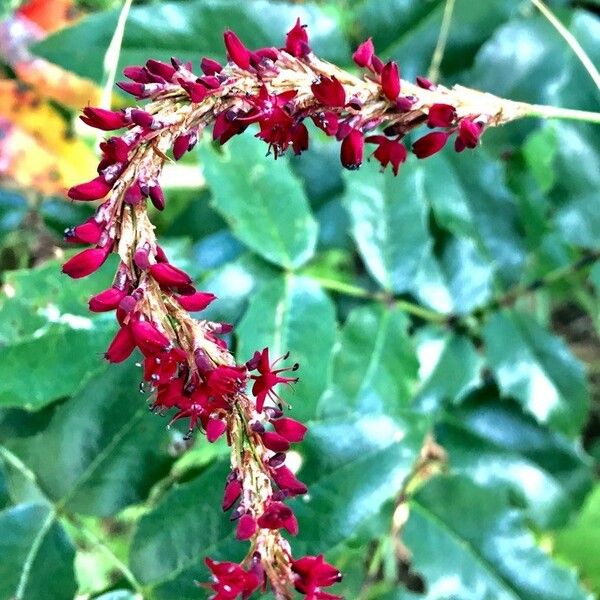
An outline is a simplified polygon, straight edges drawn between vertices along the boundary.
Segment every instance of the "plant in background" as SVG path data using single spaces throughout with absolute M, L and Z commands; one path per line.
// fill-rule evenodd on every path
M 149 392 L 150 409 L 159 414 L 172 413 L 171 422 L 187 419 L 189 436 L 199 429 L 210 443 L 225 435 L 231 450 L 231 470 L 226 480 L 222 508 L 232 514 L 238 540 L 249 540 L 249 550 L 241 563 L 206 561 L 214 580 L 209 585 L 216 600 L 233 600 L 269 586 L 277 599 L 293 598 L 294 588 L 310 600 L 334 600 L 341 597 L 324 590 L 341 579 L 341 574 L 320 555 L 294 558 L 282 530 L 295 537 L 299 523 L 285 500 L 308 492 L 286 463 L 289 446 L 304 439 L 306 426 L 286 416 L 276 386 L 295 384 L 298 365 L 280 366 L 285 357 L 270 357 L 268 348 L 258 349 L 244 364 L 237 364 L 222 336 L 233 327 L 197 317 L 216 297 L 209 291 L 197 291 L 187 273 L 174 266 L 157 241 L 146 207 L 147 199 L 160 211 L 166 207 L 159 176 L 170 151 L 176 161 L 195 146 L 205 129 L 212 128 L 212 138 L 222 145 L 254 124 L 275 159 L 289 150 L 298 155 L 309 148 L 308 121 L 340 142 L 340 161 L 350 171 L 359 168 L 366 154 L 396 174 L 407 158 L 406 136 L 419 128 L 432 130 L 412 142 L 411 151 L 421 160 L 438 152 L 452 139 L 455 152 L 476 148 L 485 129 L 527 116 L 578 117 L 579 113 L 507 100 L 459 85 L 449 89 L 419 76 L 415 84 L 402 80 L 397 63 L 379 58 L 370 39 L 360 45 L 352 57 L 365 74 L 361 79 L 321 59 L 312 53 L 306 29 L 299 19 L 287 35 L 284 48 L 248 49 L 232 30 L 224 33 L 228 62 L 224 65 L 205 57 L 201 63 L 202 75 L 194 74 L 191 64 L 172 59 L 171 64 L 156 60 L 124 69 L 129 81 L 118 84 L 122 90 L 147 103 L 116 111 L 87 107 L 81 120 L 102 131 L 126 130 L 103 141 L 97 178 L 69 189 L 69 197 L 80 202 L 103 200 L 92 217 L 66 232 L 67 242 L 91 245 L 65 262 L 63 272 L 74 278 L 86 277 L 101 267 L 112 252 L 121 258 L 112 286 L 89 299 L 91 312 L 115 311 L 119 329 L 104 356 L 111 363 L 123 362 L 138 348 L 143 356 L 143 390 Z

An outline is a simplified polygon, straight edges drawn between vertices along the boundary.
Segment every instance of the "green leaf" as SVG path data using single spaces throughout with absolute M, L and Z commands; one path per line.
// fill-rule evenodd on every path
M 152 510 L 140 520 L 132 542 L 130 557 L 130 565 L 135 576 L 148 589 L 147 596 L 153 600 L 197 600 L 200 591 L 193 581 L 208 581 L 208 572 L 203 561 L 208 556 L 217 560 L 234 560 L 242 558 L 246 545 L 233 539 L 233 526 L 221 509 L 221 501 L 227 473 L 229 468 L 226 460 L 212 466 L 194 480 L 171 489 Z
M 531 418 L 524 416 L 516 406 L 495 400 L 481 393 L 473 402 L 442 415 L 436 427 L 436 439 L 448 452 L 450 465 L 455 472 L 467 475 L 481 485 L 493 489 L 500 485 L 509 489 L 526 509 L 526 515 L 542 529 L 562 527 L 581 505 L 591 486 L 591 462 L 576 444 L 538 424 Z
M 366 523 L 378 515 L 386 502 L 397 495 L 418 457 L 428 426 L 427 420 L 419 415 L 406 413 L 392 418 L 383 414 L 364 414 L 349 418 L 326 420 L 309 424 L 309 433 L 302 447 L 303 463 L 299 476 L 309 487 L 309 496 L 294 501 L 293 506 L 299 520 L 301 533 L 294 546 L 297 553 L 317 553 L 326 551 L 358 534 Z
M 580 429 L 586 417 L 588 401 L 588 394 L 583 367 L 571 353 L 562 340 L 546 330 L 526 314 L 507 310 L 491 315 L 483 331 L 487 359 L 496 377 L 503 395 L 514 397 L 522 404 L 523 408 L 541 422 L 570 435 L 575 435 Z
M 446 401 L 457 405 L 469 392 L 474 390 L 481 382 L 480 370 L 482 362 L 475 348 L 470 340 L 464 336 L 456 333 L 448 333 L 442 332 L 437 328 L 429 327 L 421 329 L 417 334 L 415 342 L 419 359 L 419 387 L 413 399 L 414 405 L 428 412 L 435 411 Z
M 600 547 L 600 485 L 596 484 L 594 490 L 589 496 L 583 509 L 575 522 L 569 527 L 558 532 L 556 536 L 556 550 L 558 554 L 576 565 L 584 582 L 588 584 L 596 594 L 600 593 L 600 553 L 592 550 Z
M 252 49 L 268 46 L 282 47 L 286 34 L 298 17 L 309 26 L 312 47 L 326 59 L 336 62 L 348 62 L 349 50 L 333 11 L 325 11 L 309 1 L 300 6 L 287 2 L 272 3 L 265 0 L 193 0 L 177 2 L 164 2 L 143 6 L 134 6 L 131 10 L 127 22 L 119 60 L 119 70 L 128 65 L 144 63 L 150 58 L 168 61 L 173 56 L 185 61 L 190 60 L 196 64 L 199 57 L 207 55 L 222 61 L 226 55 L 222 35 L 226 29 L 233 28 L 246 45 Z M 35 53 L 75 73 L 101 82 L 103 77 L 103 60 L 116 26 L 119 10 L 91 15 L 73 26 L 49 37 L 35 47 Z
M 403 532 L 403 540 L 410 550 L 413 568 L 424 576 L 428 591 L 426 599 L 451 598 L 455 600 L 565 600 L 584 600 L 589 597 L 579 586 L 573 573 L 553 562 L 535 543 L 533 536 L 527 530 L 521 513 L 510 507 L 507 496 L 498 490 L 492 492 L 479 487 L 466 478 L 441 476 L 433 479 L 415 494 L 409 503 L 410 515 Z
M 361 256 L 369 272 L 387 291 L 402 292 L 409 290 L 422 261 L 430 254 L 432 245 L 427 226 L 427 210 L 423 174 L 418 168 L 403 171 L 401 176 L 395 177 L 391 171 L 380 174 L 376 163 L 372 161 L 363 164 L 359 171 L 345 174 L 347 189 L 344 199 L 344 204 L 350 215 L 353 236 Z
M 19 600 L 39 600 L 43 598 L 51 598 L 55 600 L 72 600 L 77 588 L 73 565 L 75 553 L 73 546 L 62 527 L 56 520 L 56 515 L 48 506 L 32 504 L 22 504 L 0 512 L 0 530 L 2 534 L 0 541 L 0 598 Z
M 404 313 L 397 308 L 389 308 L 382 305 L 372 305 L 356 309 L 350 313 L 341 334 L 340 343 L 337 347 L 332 362 L 331 374 L 327 389 L 319 403 L 319 415 L 328 418 L 338 415 L 367 414 L 385 414 L 391 416 L 401 413 L 406 409 L 417 378 L 417 362 L 415 352 L 407 332 L 408 320 Z
M 284 400 L 293 406 L 293 416 L 301 421 L 314 416 L 318 399 L 325 387 L 328 361 L 334 342 L 336 325 L 334 308 L 332 302 L 316 283 L 307 278 L 288 274 L 274 279 L 255 293 L 244 316 L 237 329 L 238 341 L 237 353 L 240 361 L 245 361 L 252 357 L 254 351 L 269 347 L 271 359 L 275 359 L 289 351 L 291 361 L 300 363 L 299 380 L 293 387 L 280 386 L 278 392 Z
M 168 452 L 168 437 L 164 430 L 164 422 L 149 414 L 147 406 L 137 391 L 141 373 L 131 362 L 123 365 L 105 367 L 102 373 L 95 377 L 75 396 L 56 410 L 47 428 L 37 435 L 10 440 L 5 444 L 36 476 L 38 486 L 48 499 L 70 511 L 91 515 L 108 516 L 128 505 L 144 499 L 153 483 L 165 474 L 171 461 Z
M 266 146 L 261 141 L 248 134 L 235 138 L 222 148 L 206 144 L 200 150 L 206 178 L 213 195 L 213 206 L 229 224 L 234 235 L 259 255 L 271 262 L 287 268 L 299 267 L 313 256 L 317 237 L 317 227 L 301 185 L 291 171 L 285 159 L 275 161 L 265 157 Z

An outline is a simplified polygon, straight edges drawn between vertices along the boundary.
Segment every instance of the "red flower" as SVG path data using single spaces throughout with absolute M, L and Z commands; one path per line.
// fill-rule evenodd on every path
M 369 143 L 377 143 L 378 147 L 372 155 L 380 162 L 384 170 L 390 163 L 395 176 L 398 174 L 399 166 L 407 159 L 407 153 L 406 149 L 402 143 L 396 140 L 392 140 L 381 135 L 377 136 L 370 136 L 365 139 Z
M 153 323 L 145 320 L 132 320 L 130 327 L 136 344 L 145 356 L 155 356 L 167 350 L 171 345 L 170 341 L 165 334 L 160 331 Z
M 292 535 L 298 534 L 298 524 L 295 516 L 291 508 L 281 502 L 275 501 L 269 504 L 257 521 L 258 527 L 269 529 L 277 529 L 284 528 Z
M 218 73 L 220 73 L 223 67 L 218 61 L 209 58 L 204 56 L 201 61 L 200 67 L 204 74 L 209 76 L 213 76 Z
M 352 56 L 355 63 L 360 67 L 368 68 L 372 68 L 372 63 L 373 57 L 375 53 L 374 46 L 371 38 L 369 37 L 366 41 L 360 44 L 357 49 Z
M 279 488 L 286 493 L 287 496 L 303 495 L 307 492 L 307 488 L 305 484 L 298 480 L 290 469 L 283 465 L 272 470 L 272 475 L 273 479 Z
M 250 52 L 241 41 L 234 32 L 229 30 L 224 33 L 224 39 L 229 59 L 242 69 L 248 70 L 250 66 L 251 53 Z
M 453 105 L 437 103 L 431 106 L 428 113 L 427 125 L 431 128 L 440 127 L 450 127 L 453 123 L 456 117 L 456 111 Z
M 110 248 L 89 248 L 71 257 L 62 267 L 62 272 L 75 279 L 86 277 L 96 271 L 107 259 L 110 252 Z
M 236 538 L 242 541 L 250 539 L 255 533 L 257 529 L 257 524 L 255 519 L 249 514 L 244 514 L 238 521 L 236 532 Z
M 207 423 L 206 428 L 206 432 L 207 440 L 211 443 L 215 442 L 222 434 L 226 431 L 227 427 L 226 423 L 220 419 L 210 418 Z
M 343 107 L 346 103 L 346 93 L 342 84 L 333 76 L 331 77 L 322 77 L 316 81 L 311 85 L 311 89 L 316 99 L 323 105 L 327 107 Z
M 254 381 L 252 389 L 252 393 L 256 398 L 256 408 L 259 413 L 262 412 L 265 400 L 269 398 L 274 402 L 281 401 L 279 395 L 275 393 L 274 388 L 279 383 L 289 384 L 297 382 L 298 378 L 286 377 L 278 375 L 283 372 L 297 370 L 298 366 L 296 363 L 291 367 L 277 369 L 273 369 L 280 360 L 287 358 L 287 354 L 270 364 L 269 359 L 269 352 L 268 348 L 264 348 L 262 352 L 256 352 L 253 358 L 247 365 L 250 370 L 257 369 L 260 375 L 252 375 L 251 377 Z
M 162 61 L 151 59 L 146 62 L 146 69 L 151 73 L 157 76 L 166 81 L 171 81 L 173 76 L 176 72 L 176 69 L 172 65 Z
M 126 125 L 127 121 L 124 114 L 120 111 L 114 111 L 91 107 L 87 107 L 83 109 L 83 115 L 79 117 L 82 121 L 91 127 L 106 131 L 114 130 L 122 128 Z
M 212 394 L 220 397 L 233 395 L 243 387 L 247 378 L 246 368 L 242 366 L 233 366 L 219 365 L 207 375 L 207 385 Z
M 293 28 L 287 33 L 285 49 L 289 54 L 298 58 L 304 58 L 311 50 L 308 41 L 308 36 L 306 30 L 306 25 L 301 25 L 300 18 L 298 18 Z
M 455 141 L 455 151 L 460 152 L 466 148 L 470 148 L 471 149 L 476 147 L 483 132 L 483 123 L 475 122 L 468 118 L 463 118 L 459 124 L 457 138 Z
M 253 571 L 245 571 L 239 564 L 230 562 L 218 562 L 208 558 L 204 560 L 211 572 L 214 583 L 207 586 L 217 593 L 211 597 L 211 600 L 234 600 L 240 596 L 247 598 L 258 588 L 261 583 L 258 576 Z
M 175 296 L 181 306 L 188 311 L 194 312 L 203 310 L 213 302 L 217 298 L 214 294 L 207 292 L 197 292 L 191 295 L 181 296 Z
M 447 132 L 432 132 L 415 141 L 412 147 L 413 153 L 420 159 L 428 157 L 436 153 L 442 149 L 446 143 L 450 134 Z
M 437 86 L 432 82 L 426 78 L 422 76 L 417 76 L 416 78 L 416 82 L 418 86 L 424 89 L 430 90 L 434 90 Z
M 342 574 L 331 565 L 325 562 L 322 554 L 317 556 L 306 556 L 292 562 L 292 570 L 295 575 L 295 584 L 296 590 L 306 595 L 306 600 L 342 600 L 341 596 L 337 596 L 322 591 L 321 588 L 330 586 L 342 580 Z
M 242 489 L 240 481 L 236 478 L 229 481 L 226 485 L 225 489 L 222 503 L 222 507 L 223 511 L 229 510 L 240 496 Z
M 355 170 L 359 168 L 362 163 L 364 148 L 364 138 L 362 132 L 357 129 L 352 129 L 349 134 L 344 137 L 341 146 L 341 162 L 344 167 L 350 170 Z
M 188 274 L 169 263 L 161 262 L 150 265 L 149 270 L 152 276 L 161 286 L 170 287 L 179 287 L 191 284 L 192 280 Z
M 113 287 L 111 287 L 92 297 L 89 301 L 89 309 L 93 312 L 107 312 L 116 309 L 121 301 L 126 295 L 126 291 Z
M 165 206 L 165 200 L 163 192 L 161 186 L 157 183 L 149 186 L 148 191 L 149 196 L 152 203 L 158 210 L 162 211 Z
M 71 229 L 65 230 L 65 242 L 74 243 L 97 244 L 100 240 L 101 236 L 103 232 L 103 228 L 92 218 L 79 225 Z
M 277 433 L 288 441 L 293 443 L 302 441 L 307 431 L 307 427 L 298 421 L 288 417 L 281 417 L 281 418 L 271 421 Z
M 119 330 L 112 341 L 104 356 L 110 363 L 119 363 L 127 359 L 135 349 L 136 345 L 133 335 L 129 327 L 123 325 Z
M 383 68 L 381 74 L 381 84 L 384 95 L 391 101 L 395 101 L 400 92 L 400 80 L 398 66 L 394 61 L 389 61 Z
M 76 200 L 88 201 L 101 199 L 110 191 L 112 187 L 102 176 L 99 176 L 88 182 L 71 187 L 68 191 L 69 198 Z
M 264 432 L 261 437 L 265 446 L 269 449 L 275 452 L 286 452 L 290 446 L 290 442 L 286 438 L 275 432 Z

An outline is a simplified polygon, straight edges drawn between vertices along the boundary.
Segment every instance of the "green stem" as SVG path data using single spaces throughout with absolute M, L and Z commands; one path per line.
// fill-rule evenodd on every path
M 537 117 L 547 119 L 561 119 L 581 121 L 600 124 L 600 113 L 594 112 L 543 105 L 524 105 L 526 109 L 523 114 L 524 117 Z
M 446 0 L 439 35 L 428 72 L 428 77 L 431 81 L 436 82 L 440 74 L 440 68 L 446 48 L 451 22 L 455 4 L 455 0 Z
M 443 323 L 449 320 L 447 316 L 406 300 L 397 298 L 386 292 L 372 292 L 364 288 L 333 279 L 311 276 L 311 278 L 323 288 L 329 290 L 353 297 L 368 299 L 384 302 L 396 305 L 401 310 L 430 322 Z

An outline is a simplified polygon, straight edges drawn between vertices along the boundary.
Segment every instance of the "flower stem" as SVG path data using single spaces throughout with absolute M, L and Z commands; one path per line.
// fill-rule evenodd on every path
M 522 115 L 525 117 L 538 117 L 546 119 L 561 119 L 581 121 L 600 124 L 600 113 L 594 112 L 543 105 L 525 105 L 529 109 Z
M 446 0 L 437 42 L 428 72 L 428 79 L 434 82 L 438 80 L 440 73 L 440 68 L 446 48 L 451 22 L 455 4 L 455 0 Z

